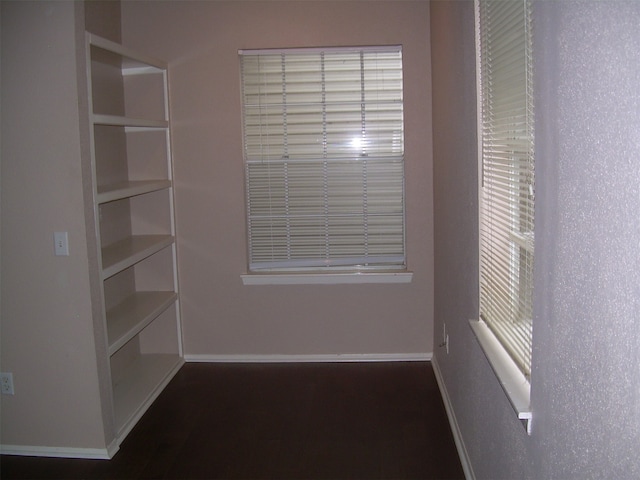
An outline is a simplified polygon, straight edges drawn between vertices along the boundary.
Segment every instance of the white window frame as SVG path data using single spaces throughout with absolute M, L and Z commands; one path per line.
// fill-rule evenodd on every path
M 295 55 L 306 55 L 316 59 L 321 54 L 323 66 L 326 59 L 338 58 L 339 55 L 359 55 L 362 73 L 358 73 L 358 81 L 362 83 L 363 88 L 378 85 L 378 80 L 365 80 L 364 62 L 379 53 L 382 59 L 385 52 L 394 52 L 399 53 L 401 63 L 402 46 L 387 46 L 383 47 L 352 47 L 346 48 L 312 49 L 240 50 L 239 54 L 243 60 L 248 56 L 254 63 L 262 58 L 282 58 L 283 69 L 282 78 L 283 102 L 281 107 L 284 111 L 282 120 L 284 131 L 278 129 L 269 118 L 269 109 L 277 110 L 278 106 L 274 108 L 271 97 L 266 96 L 262 91 L 271 91 L 275 83 L 266 84 L 263 90 L 255 82 L 255 74 L 246 81 L 244 69 L 242 73 L 242 88 L 244 157 L 247 199 L 248 255 L 247 273 L 240 276 L 246 285 L 271 284 L 296 284 L 301 283 L 310 284 L 363 283 L 406 283 L 411 281 L 412 275 L 406 268 L 405 226 L 404 183 L 404 137 L 402 123 L 402 81 L 400 77 L 400 103 L 393 99 L 395 106 L 387 107 L 393 110 L 392 115 L 398 116 L 400 111 L 400 137 L 398 142 L 397 123 L 392 127 L 394 140 L 387 143 L 379 143 L 368 139 L 374 136 L 376 127 L 386 129 L 387 125 L 382 123 L 384 119 L 372 124 L 367 117 L 368 123 L 365 123 L 365 114 L 357 121 L 351 121 L 344 128 L 348 131 L 354 129 L 362 140 L 353 149 L 361 149 L 356 153 L 351 152 L 349 148 L 343 149 L 337 153 L 327 153 L 330 149 L 327 141 L 328 121 L 325 121 L 325 108 L 329 108 L 336 104 L 327 103 L 325 107 L 325 95 L 324 91 L 325 79 L 324 66 L 322 72 L 322 81 L 317 84 L 322 87 L 322 123 L 318 125 L 323 129 L 323 141 L 325 145 L 320 153 L 316 152 L 314 143 L 304 144 L 308 141 L 303 138 L 303 143 L 294 143 L 292 148 L 302 153 L 292 154 L 287 150 L 288 136 L 289 109 L 299 108 L 298 104 L 290 103 L 287 79 L 284 69 Z M 259 203 L 261 210 L 254 208 L 256 201 L 264 202 L 263 197 L 254 195 L 255 185 L 259 186 L 262 193 L 266 187 L 269 191 L 269 203 L 271 199 L 272 183 L 271 176 L 266 183 L 254 183 L 258 181 L 263 181 L 259 175 L 267 175 L 261 172 L 268 170 L 268 175 L 279 168 L 284 169 L 284 173 L 277 172 L 278 175 L 285 175 L 285 177 L 277 177 L 280 182 L 284 181 L 288 185 L 288 172 L 294 168 L 304 169 L 306 164 L 313 170 L 315 165 L 323 164 L 338 170 L 342 167 L 333 167 L 332 160 L 336 165 L 340 162 L 353 162 L 352 165 L 361 164 L 365 175 L 362 186 L 364 207 L 364 228 L 366 233 L 368 221 L 366 219 L 368 214 L 367 205 L 375 205 L 369 199 L 374 197 L 374 177 L 370 176 L 368 169 L 379 169 L 377 180 L 380 186 L 380 178 L 386 178 L 387 168 L 392 170 L 390 181 L 393 179 L 394 204 L 387 208 L 390 214 L 396 217 L 401 216 L 401 233 L 398 232 L 398 227 L 381 227 L 379 231 L 391 231 L 391 235 L 396 238 L 389 249 L 389 254 L 367 254 L 369 241 L 365 232 L 364 243 L 365 254 L 356 254 L 352 259 L 346 258 L 350 255 L 342 253 L 342 257 L 334 258 L 330 255 L 325 259 L 306 261 L 301 262 L 293 256 L 282 259 L 284 255 L 289 255 L 289 247 L 287 239 L 287 254 L 282 254 L 283 248 L 281 243 L 273 243 L 281 250 L 273 255 L 270 250 L 265 248 L 266 243 L 271 245 L 268 235 L 272 235 L 269 229 L 273 229 L 276 233 L 272 238 L 274 242 L 281 242 L 282 233 L 278 228 L 284 229 L 279 223 L 281 218 L 290 219 L 288 193 L 289 186 L 286 187 L 286 207 L 282 207 L 282 201 L 278 199 L 274 208 L 277 214 L 271 215 L 271 203 L 267 206 L 269 210 L 265 215 L 265 208 Z M 369 100 L 366 96 L 372 97 L 368 88 L 366 95 L 362 93 L 362 98 L 358 98 L 358 106 L 354 108 L 365 110 L 371 108 L 375 110 L 380 104 Z M 283 144 L 274 144 L 268 135 L 279 136 L 284 135 Z M 264 222 L 271 222 L 272 227 L 267 227 L 267 236 L 265 241 L 264 226 L 261 231 L 259 227 Z M 382 97 L 389 94 L 384 88 L 388 88 L 385 83 L 377 92 Z M 286 234 L 288 237 L 290 227 L 289 220 L 286 220 Z M 298 186 L 298 191 L 302 188 L 306 193 L 305 180 L 302 187 Z M 255 133 L 255 125 L 259 125 L 259 134 Z M 392 164 L 399 165 L 400 170 L 396 167 L 385 167 Z M 375 233 L 367 234 L 373 239 L 376 231 L 370 230 Z M 314 110 L 312 114 L 316 115 L 316 122 L 320 118 Z M 371 117 L 375 119 L 376 112 L 372 110 Z M 314 131 L 314 135 L 320 138 L 320 132 Z M 357 233 L 348 241 L 353 242 L 353 238 L 358 238 Z M 304 171 L 305 178 L 313 179 L 318 177 L 307 177 Z M 351 230 L 359 227 L 346 226 Z M 276 123 L 279 114 L 273 117 Z M 280 190 L 273 195 L 282 195 Z M 252 231 L 252 222 L 257 225 Z M 397 238 L 401 238 L 401 245 L 398 244 Z M 339 130 L 337 136 L 345 134 Z M 259 211 L 261 216 L 256 215 L 254 211 Z M 381 112 L 380 118 L 384 117 L 385 113 Z M 403 69 L 400 63 L 400 76 Z M 370 244 L 376 249 L 375 242 Z M 278 208 L 286 210 L 281 213 Z M 370 147 L 371 153 L 365 150 Z M 371 191 L 367 186 L 372 184 Z M 398 200 L 400 194 L 401 207 Z M 308 107 L 312 110 L 318 107 Z M 283 152 L 277 152 L 279 147 Z M 378 218 L 384 218 L 384 213 Z M 375 217 L 369 217 L 375 222 Z M 254 229 L 257 233 L 252 236 Z M 384 137 L 384 130 L 380 135 Z M 306 218 L 304 214 L 299 217 Z M 355 246 L 346 248 L 359 248 Z M 292 84 L 295 88 L 298 84 Z M 347 216 L 353 216 L 350 212 Z M 328 240 L 327 246 L 331 245 Z M 271 57 L 261 57 L 262 55 Z M 358 182 L 357 177 L 353 177 Z
M 529 377 L 530 363 L 523 366 L 513 359 L 523 360 L 510 354 L 504 342 L 508 342 L 509 338 L 500 338 L 483 317 L 480 311 L 477 319 L 471 320 L 470 324 L 479 343 L 518 417 L 526 428 L 528 434 L 531 434 L 531 425 L 532 413 L 530 403 L 531 386 Z M 477 102 L 478 121 L 479 214 L 480 242 L 479 249 L 481 266 L 483 261 L 482 219 L 484 178 L 483 137 L 484 128 L 483 115 L 481 28 L 480 3 L 487 0 L 474 0 L 476 20 Z M 511 302 L 520 302 L 522 298 L 519 283 L 520 256 L 522 251 L 533 257 L 534 245 L 533 230 L 524 234 L 510 233 L 511 251 L 509 263 L 511 282 Z M 515 224 L 520 221 L 520 210 L 511 212 L 511 219 Z M 526 279 L 527 295 L 531 296 L 532 284 L 532 276 Z M 480 289 L 479 294 L 482 299 L 482 275 L 479 267 Z M 521 2 L 527 5 L 528 0 L 510 0 Z M 529 181 L 533 190 L 533 179 Z M 514 325 L 519 321 L 514 317 Z M 508 332 L 507 337 L 514 334 Z M 530 15 L 530 5 L 528 11 Z

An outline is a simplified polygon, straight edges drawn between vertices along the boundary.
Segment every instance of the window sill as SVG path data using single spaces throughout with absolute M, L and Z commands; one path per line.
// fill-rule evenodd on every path
M 499 342 L 486 324 L 486 323 L 480 320 L 470 320 L 470 325 L 478 340 L 482 349 L 519 419 L 520 419 L 529 435 L 531 434 L 531 425 L 532 413 L 530 405 L 530 384 L 523 374 Z
M 311 273 L 307 272 L 301 273 L 261 273 L 241 274 L 243 285 L 326 285 L 349 284 L 388 284 L 411 283 L 413 274 L 412 272 L 402 271 L 389 271 L 387 272 L 352 272 L 330 273 Z

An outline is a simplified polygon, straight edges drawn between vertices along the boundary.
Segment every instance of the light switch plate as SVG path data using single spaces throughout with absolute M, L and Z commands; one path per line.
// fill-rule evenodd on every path
M 54 232 L 54 238 L 55 256 L 69 256 L 68 232 Z

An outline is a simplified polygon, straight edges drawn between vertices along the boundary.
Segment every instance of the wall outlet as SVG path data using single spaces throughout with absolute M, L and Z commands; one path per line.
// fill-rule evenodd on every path
M 14 395 L 14 390 L 13 377 L 12 373 L 0 373 L 0 393 L 7 395 Z

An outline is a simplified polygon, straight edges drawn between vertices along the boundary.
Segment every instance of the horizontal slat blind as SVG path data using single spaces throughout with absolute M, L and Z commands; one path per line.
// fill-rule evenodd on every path
M 250 270 L 338 267 L 404 266 L 404 155 L 401 49 L 330 50 L 308 50 L 252 52 L 241 56 L 244 118 L 244 143 L 248 216 Z
M 525 0 L 479 0 L 480 62 L 480 76 L 482 103 L 482 177 L 480 237 L 481 247 L 480 270 L 481 316 L 508 351 L 527 377 L 530 373 L 531 355 L 532 305 L 534 241 L 533 237 L 534 217 L 533 109 L 530 4 Z

